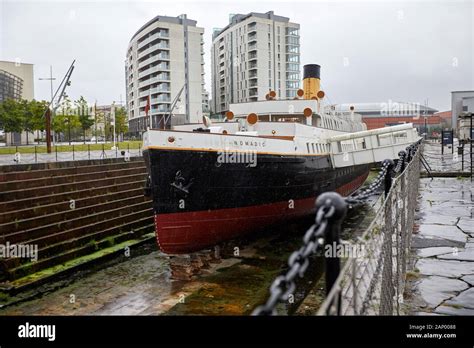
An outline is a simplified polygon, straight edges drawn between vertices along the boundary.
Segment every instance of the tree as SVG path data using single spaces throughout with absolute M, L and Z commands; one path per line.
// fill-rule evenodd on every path
M 18 102 L 12 99 L 5 99 L 0 105 L 0 126 L 6 133 L 21 132 L 22 130 L 22 113 L 20 105 Z
M 19 102 L 20 116 L 22 126 L 22 130 L 26 131 L 26 144 L 29 145 L 29 134 L 33 129 L 33 125 L 32 118 L 29 112 L 29 104 L 27 100 L 20 100 Z
M 69 145 L 71 143 L 71 133 L 75 128 L 79 128 L 80 124 L 77 115 L 75 115 L 72 108 L 72 104 L 69 98 L 65 98 L 58 110 L 57 114 L 53 123 L 53 128 L 56 132 L 60 132 L 65 133 L 67 129 Z
M 44 116 L 47 108 L 49 104 L 47 101 L 40 101 L 32 100 L 29 104 L 29 111 L 32 118 L 33 128 L 33 130 L 40 131 L 44 131 L 46 127 L 45 121 L 46 121 Z M 39 141 L 39 135 L 38 137 L 38 143 Z
M 83 140 L 85 145 L 86 139 L 86 131 L 91 128 L 95 121 L 91 119 L 89 113 L 89 108 L 87 102 L 82 95 L 75 103 L 77 108 L 79 117 L 78 120 L 83 131 Z
M 127 116 L 126 111 L 124 107 L 120 107 L 115 109 L 115 121 L 116 133 L 118 134 L 122 134 L 128 132 Z

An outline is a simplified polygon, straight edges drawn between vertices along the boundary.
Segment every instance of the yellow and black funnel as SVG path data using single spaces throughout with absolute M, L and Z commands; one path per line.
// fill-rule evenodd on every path
M 314 64 L 308 64 L 303 66 L 303 83 L 304 99 L 318 99 L 317 95 L 320 90 L 320 65 Z

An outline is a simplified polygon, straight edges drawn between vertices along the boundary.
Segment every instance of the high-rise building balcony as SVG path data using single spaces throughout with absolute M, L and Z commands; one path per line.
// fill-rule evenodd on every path
M 151 98 L 150 100 L 150 104 L 166 103 L 170 103 L 171 101 L 171 99 L 169 95 L 165 94 L 161 94 L 156 98 Z M 147 105 L 147 100 L 145 99 L 139 103 L 139 106 L 142 107 Z
M 139 93 L 139 97 L 142 97 L 150 95 L 154 93 L 165 92 L 165 93 L 169 93 L 170 92 L 170 88 L 169 84 L 163 83 L 157 87 L 150 89 L 145 90 Z
M 139 82 L 139 88 L 144 87 L 151 84 L 159 82 L 165 82 L 170 81 L 170 75 L 168 74 L 160 74 L 160 75 L 150 78 L 146 80 L 142 81 Z
M 249 92 L 249 96 L 252 97 L 258 96 L 258 91 L 255 87 L 255 89 L 250 89 Z
M 255 50 L 257 49 L 257 45 L 255 41 L 253 42 L 248 44 L 248 50 L 251 51 Z
M 158 107 L 156 108 L 152 108 L 151 113 L 153 114 L 158 113 L 169 112 L 170 110 L 170 106 L 168 105 L 158 105 Z
M 248 31 L 249 33 L 253 32 L 256 32 L 257 28 L 257 26 L 256 22 L 251 22 L 253 23 L 249 23 L 248 26 Z
M 249 62 L 251 60 L 257 59 L 257 52 L 249 52 L 248 57 Z
M 257 74 L 258 75 L 256 70 L 252 70 L 254 71 L 249 72 L 249 79 L 252 79 L 257 78 Z
M 296 28 L 287 27 L 286 30 L 286 36 L 299 36 L 299 30 Z
M 150 57 L 140 62 L 139 61 L 138 67 L 140 68 L 145 67 L 145 66 L 158 61 L 166 61 L 170 59 L 169 56 L 170 58 L 169 54 L 164 54 L 164 52 Z
M 255 79 L 253 79 L 253 80 L 249 82 L 249 88 L 253 88 L 258 86 L 258 81 Z
M 249 33 L 248 36 L 248 40 L 249 44 L 251 42 L 253 42 L 257 40 L 257 34 L 255 33 Z
M 161 30 L 163 31 L 159 31 L 149 36 L 145 39 L 142 41 L 138 43 L 138 49 L 142 48 L 143 47 L 149 43 L 157 39 L 165 39 L 169 38 L 169 34 L 167 30 Z
M 249 62 L 248 68 L 249 70 L 256 69 L 257 69 L 257 63 L 256 61 L 253 61 Z
M 156 72 L 165 71 L 169 71 L 170 69 L 169 64 L 167 63 L 162 63 L 147 69 L 143 71 L 138 73 L 138 77 L 139 79 L 152 73 Z
M 144 57 L 145 56 L 150 53 L 154 52 L 158 50 L 164 50 L 162 51 L 169 50 L 169 44 L 166 42 L 162 41 L 162 42 L 155 44 L 144 50 L 138 53 L 138 58 Z

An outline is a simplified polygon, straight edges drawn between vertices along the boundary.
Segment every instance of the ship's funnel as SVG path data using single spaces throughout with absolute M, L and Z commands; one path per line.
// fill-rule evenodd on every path
M 320 90 L 320 65 L 314 64 L 308 64 L 303 67 L 304 71 L 303 76 L 303 83 L 304 99 L 318 99 L 317 94 Z

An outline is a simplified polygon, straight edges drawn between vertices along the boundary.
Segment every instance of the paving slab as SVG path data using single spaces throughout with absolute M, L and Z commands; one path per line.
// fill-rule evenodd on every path
M 473 316 L 474 314 L 474 309 L 470 309 L 462 307 L 455 307 L 447 305 L 443 305 L 438 307 L 435 311 L 435 313 L 441 314 L 452 315 L 469 316 Z
M 438 238 L 452 240 L 465 243 L 467 241 L 468 235 L 466 234 L 455 226 L 442 225 L 434 224 L 426 224 L 424 223 L 419 225 L 419 230 L 418 237 L 434 238 Z
M 467 261 L 474 261 L 474 249 L 470 248 L 471 249 L 466 249 L 466 251 L 457 252 L 454 252 L 450 254 L 438 255 L 437 258 L 440 259 L 452 260 Z
M 428 258 L 420 258 L 416 263 L 415 267 L 418 268 L 420 274 L 427 275 L 441 276 L 449 278 L 459 278 L 466 275 L 474 274 L 474 262 L 465 262 L 450 260 L 443 260 Z
M 434 308 L 441 304 L 442 302 L 451 298 L 457 295 L 460 291 L 464 290 L 469 287 L 465 282 L 460 280 L 443 277 L 435 276 L 431 276 L 421 280 L 418 286 L 420 292 L 423 299 L 428 305 L 429 307 Z
M 466 233 L 468 233 L 472 235 L 473 238 L 474 236 L 474 219 L 470 218 L 461 217 L 461 218 L 457 224 L 458 227 Z
M 461 279 L 466 282 L 470 284 L 472 286 L 474 286 L 474 275 L 468 275 L 461 278 Z
M 427 178 L 420 181 L 419 211 L 416 216 L 416 222 L 411 246 L 414 269 L 418 275 L 407 279 L 406 292 L 411 295 L 407 297 L 406 305 L 408 309 L 407 314 L 424 315 L 474 315 L 474 227 L 472 193 L 472 186 L 470 180 L 454 178 L 436 178 L 432 180 Z
M 429 247 L 425 248 L 421 248 L 417 250 L 417 256 L 425 258 L 439 255 L 450 254 L 448 253 L 453 253 L 453 251 L 458 250 L 454 247 Z
M 445 303 L 448 305 L 462 307 L 468 308 L 474 310 L 474 288 L 472 287 L 462 292 L 458 295 Z
M 414 236 L 412 241 L 411 246 L 414 249 L 419 249 L 435 247 L 449 247 L 453 248 L 455 247 L 459 249 L 460 248 L 464 248 L 466 244 L 463 242 L 454 241 L 445 239 L 432 238 L 418 237 L 419 236 L 414 234 L 413 236 Z

